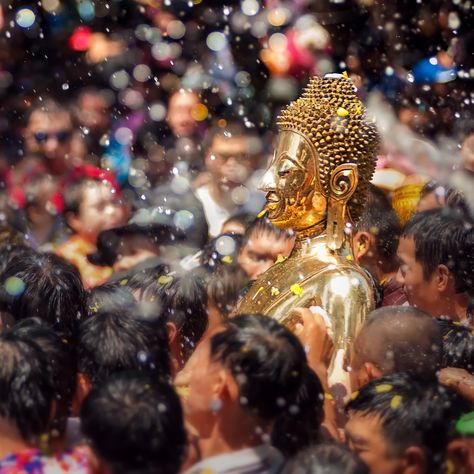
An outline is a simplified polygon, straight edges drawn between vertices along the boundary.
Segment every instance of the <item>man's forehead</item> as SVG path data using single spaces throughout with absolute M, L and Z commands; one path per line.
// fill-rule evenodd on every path
M 52 130 L 65 127 L 64 126 L 70 127 L 72 124 L 71 116 L 67 111 L 63 111 L 59 110 L 50 112 L 41 110 L 35 110 L 31 115 L 28 124 L 28 126 L 32 128 L 37 127 L 47 128 Z
M 223 152 L 235 150 L 237 147 L 241 149 L 247 150 L 247 143 L 248 145 L 247 137 L 240 135 L 233 136 L 227 137 L 223 135 L 217 135 L 214 139 L 211 145 L 211 151 L 219 151 Z

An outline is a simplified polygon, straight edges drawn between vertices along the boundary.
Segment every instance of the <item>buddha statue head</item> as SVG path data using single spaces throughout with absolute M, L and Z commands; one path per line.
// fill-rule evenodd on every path
M 279 135 L 278 142 L 273 158 L 262 180 L 262 190 L 267 193 L 267 216 L 273 224 L 283 228 L 291 228 L 299 235 L 313 235 L 327 230 L 329 248 L 335 250 L 342 245 L 344 238 L 344 225 L 358 218 L 364 205 L 370 179 L 374 171 L 379 138 L 374 124 L 366 119 L 365 112 L 352 81 L 341 75 L 334 74 L 323 77 L 313 77 L 301 97 L 284 109 L 278 120 Z

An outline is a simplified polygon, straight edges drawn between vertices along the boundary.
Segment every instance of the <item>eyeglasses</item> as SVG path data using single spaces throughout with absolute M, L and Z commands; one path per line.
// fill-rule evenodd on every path
M 51 139 L 55 138 L 59 143 L 64 143 L 68 141 L 71 137 L 73 133 L 69 130 L 61 130 L 56 133 L 52 133 L 38 132 L 34 133 L 33 135 L 35 139 L 38 143 L 44 143 Z

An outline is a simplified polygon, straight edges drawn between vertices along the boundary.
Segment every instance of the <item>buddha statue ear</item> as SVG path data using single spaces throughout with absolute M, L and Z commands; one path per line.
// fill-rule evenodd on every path
M 331 250 L 335 251 L 341 248 L 345 239 L 344 232 L 346 221 L 347 203 L 354 193 L 358 183 L 358 172 L 357 165 L 353 163 L 346 163 L 336 167 L 331 174 L 330 183 L 330 191 L 328 199 L 327 222 L 327 245 Z

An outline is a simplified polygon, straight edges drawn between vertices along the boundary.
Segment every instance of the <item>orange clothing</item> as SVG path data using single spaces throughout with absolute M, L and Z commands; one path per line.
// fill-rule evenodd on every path
M 113 272 L 112 267 L 92 265 L 87 258 L 87 255 L 93 253 L 96 249 L 95 245 L 76 234 L 71 237 L 63 244 L 56 249 L 56 254 L 64 258 L 78 268 L 85 288 L 89 288 L 97 286 L 104 283 L 109 279 Z

